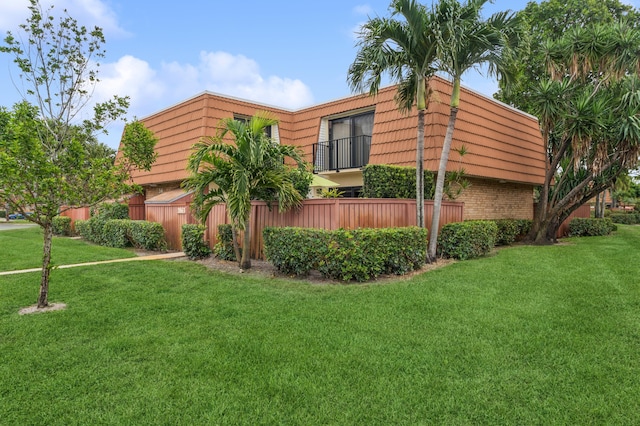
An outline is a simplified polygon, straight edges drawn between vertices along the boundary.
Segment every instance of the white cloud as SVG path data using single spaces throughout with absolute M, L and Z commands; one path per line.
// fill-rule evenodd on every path
M 100 81 L 95 89 L 92 102 L 101 102 L 110 99 L 113 95 L 130 96 L 131 104 L 128 117 L 143 117 L 167 107 L 206 90 L 267 104 L 292 109 L 303 107 L 313 103 L 313 97 L 309 87 L 300 80 L 277 76 L 263 76 L 256 61 L 241 55 L 235 55 L 225 52 L 201 52 L 197 64 L 172 62 L 162 64 L 157 70 L 144 60 L 127 55 L 121 58 L 115 63 L 103 63 L 100 68 Z M 102 139 L 111 146 L 117 147 L 122 128 L 121 124 L 114 123 L 109 130 L 110 136 Z
M 130 34 L 120 26 L 115 12 L 105 3 L 100 0 L 42 0 L 41 3 L 43 10 L 47 11 L 51 5 L 55 6 L 53 10 L 54 16 L 58 16 L 62 11 L 66 9 L 71 17 L 77 20 L 80 24 L 89 27 L 98 26 L 108 35 L 122 37 Z M 29 4 L 28 0 L 5 0 L 0 2 L 0 31 L 16 31 L 19 24 L 24 23 L 29 16 L 29 12 L 28 8 Z
M 373 9 L 370 5 L 366 4 L 362 5 L 358 5 L 353 8 L 353 12 L 358 15 L 360 15 L 369 16 L 373 14 Z
M 308 105 L 313 102 L 313 97 L 309 88 L 300 80 L 275 76 L 262 76 L 257 62 L 242 55 L 233 55 L 227 52 L 208 52 L 202 51 L 197 64 L 182 64 L 175 62 L 163 64 L 159 73 L 162 80 L 171 84 L 170 90 L 176 101 L 206 90 L 282 107 L 294 109 Z

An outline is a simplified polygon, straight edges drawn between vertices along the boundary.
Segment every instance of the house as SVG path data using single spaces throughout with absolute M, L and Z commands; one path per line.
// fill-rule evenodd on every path
M 279 119 L 279 123 L 270 129 L 270 135 L 280 143 L 298 146 L 319 176 L 338 184 L 346 197 L 357 197 L 363 185 L 361 168 L 368 164 L 389 164 L 403 166 L 415 166 L 416 127 L 416 111 L 406 116 L 400 113 L 394 101 L 396 85 L 381 89 L 377 96 L 355 95 L 297 110 L 290 110 L 212 93 L 205 92 L 142 119 L 146 126 L 154 132 L 159 141 L 156 147 L 158 158 L 151 171 L 134 171 L 133 180 L 145 188 L 144 201 L 152 203 L 165 192 L 172 191 L 172 197 L 179 196 L 180 182 L 188 176 L 185 169 L 192 145 L 202 137 L 214 135 L 219 121 L 224 118 L 246 119 L 260 110 L 269 110 Z M 534 187 L 544 182 L 545 152 L 537 118 L 463 87 L 452 147 L 456 149 L 464 146 L 468 153 L 461 157 L 454 151 L 450 155 L 448 170 L 463 168 L 471 185 L 456 201 L 464 202 L 464 219 L 533 218 L 533 199 Z M 433 93 L 426 117 L 425 142 L 425 169 L 436 171 L 448 121 L 451 83 L 437 76 L 431 82 Z

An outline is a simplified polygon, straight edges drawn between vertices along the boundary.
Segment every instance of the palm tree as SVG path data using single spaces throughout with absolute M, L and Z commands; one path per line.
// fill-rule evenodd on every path
M 373 96 L 378 93 L 383 75 L 388 75 L 393 82 L 398 84 L 398 91 L 394 97 L 401 112 L 409 113 L 415 104 L 418 114 L 416 156 L 416 206 L 418 226 L 424 227 L 424 122 L 425 112 L 428 106 L 430 93 L 428 82 L 435 72 L 434 64 L 437 58 L 436 38 L 437 30 L 433 16 L 423 5 L 414 0 L 393 0 L 390 6 L 391 18 L 373 18 L 364 24 L 360 33 L 359 50 L 354 61 L 349 68 L 348 81 L 353 91 L 368 91 Z
M 290 157 L 295 161 L 299 169 L 306 170 L 306 166 L 300 153 L 292 146 L 278 144 L 266 135 L 265 128 L 277 124 L 277 120 L 265 112 L 259 112 L 246 122 L 229 118 L 221 120 L 217 134 L 213 137 L 204 138 L 195 144 L 187 166 L 190 176 L 183 184 L 185 188 L 193 190 L 195 194 L 192 206 L 195 214 L 202 222 L 206 220 L 213 206 L 220 203 L 227 203 L 228 212 L 232 227 L 235 253 L 241 269 L 251 268 L 250 253 L 251 234 L 250 229 L 251 200 L 257 199 L 269 202 L 277 200 L 280 212 L 299 205 L 306 194 L 301 194 L 296 190 L 292 181 L 292 168 L 284 164 L 285 157 Z M 243 248 L 241 257 L 236 242 L 237 230 L 244 231 Z M 233 137 L 235 145 L 223 141 L 228 134 Z
M 448 74 L 454 80 L 450 104 L 450 117 L 444 141 L 438 169 L 435 190 L 433 212 L 428 250 L 429 261 L 435 260 L 440 216 L 445 180 L 445 176 L 460 99 L 460 85 L 462 75 L 470 69 L 484 65 L 488 66 L 488 73 L 503 77 L 508 77 L 505 64 L 509 49 L 516 46 L 520 36 L 518 16 L 510 12 L 498 12 L 485 21 L 481 19 L 480 13 L 483 6 L 488 0 L 469 0 L 462 5 L 456 0 L 440 0 L 434 9 L 435 18 L 440 24 L 438 34 L 438 69 Z

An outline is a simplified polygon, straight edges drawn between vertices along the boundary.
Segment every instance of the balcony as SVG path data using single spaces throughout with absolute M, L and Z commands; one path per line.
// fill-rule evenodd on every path
M 367 135 L 360 135 L 351 137 L 344 138 L 313 144 L 313 155 L 314 173 L 330 171 L 338 171 L 345 169 L 360 168 L 368 164 L 371 144 L 371 136 Z

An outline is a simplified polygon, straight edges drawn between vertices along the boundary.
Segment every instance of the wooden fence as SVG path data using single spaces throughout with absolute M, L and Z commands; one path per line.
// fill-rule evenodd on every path
M 262 230 L 266 227 L 271 226 L 282 227 L 286 226 L 327 229 L 344 229 L 416 226 L 416 207 L 415 200 L 407 199 L 375 199 L 337 198 L 335 199 L 309 199 L 304 201 L 301 209 L 279 213 L 275 204 L 270 211 L 266 203 L 258 201 L 252 202 L 252 210 L 250 223 L 252 235 L 251 248 L 251 257 L 255 259 L 264 259 Z M 208 239 L 212 247 L 217 242 L 218 224 L 229 223 L 225 205 L 218 205 L 213 208 L 207 222 L 208 234 Z M 448 223 L 463 221 L 463 215 L 464 203 L 452 202 L 443 202 L 440 224 L 440 228 Z M 433 202 L 428 200 L 425 204 L 425 221 L 427 225 L 431 222 L 433 207 Z
M 191 212 L 189 207 L 192 197 L 188 197 L 184 197 L 178 202 L 163 204 L 153 204 L 147 203 L 145 206 L 145 214 L 146 220 L 161 223 L 165 230 L 165 237 L 169 249 L 181 249 L 181 229 L 183 224 L 192 223 L 198 223 Z
M 577 209 L 562 223 L 557 232 L 556 237 L 561 238 L 568 236 L 569 232 L 569 225 L 570 221 L 574 218 L 589 218 L 591 215 L 591 208 L 589 204 L 584 204 Z

